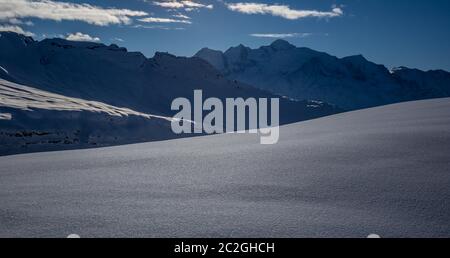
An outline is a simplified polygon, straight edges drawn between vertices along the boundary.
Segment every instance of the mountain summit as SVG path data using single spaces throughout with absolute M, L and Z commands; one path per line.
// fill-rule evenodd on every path
M 426 72 L 415 69 L 406 68 L 389 70 L 384 66 L 368 61 L 363 55 L 357 55 L 341 58 L 307 48 L 295 46 L 284 40 L 277 40 L 268 46 L 263 46 L 257 49 L 251 49 L 242 45 L 230 49 L 225 52 L 207 49 L 200 50 L 195 56 L 207 61 L 223 73 L 227 78 L 249 84 L 262 89 L 297 99 L 320 99 L 346 109 L 350 110 L 387 104 L 404 101 L 450 96 L 450 73 L 443 71 L 430 71 Z
M 275 41 L 270 45 L 273 49 L 278 50 L 287 50 L 291 49 L 296 48 L 295 46 L 291 44 L 287 41 L 285 40 L 279 39 Z

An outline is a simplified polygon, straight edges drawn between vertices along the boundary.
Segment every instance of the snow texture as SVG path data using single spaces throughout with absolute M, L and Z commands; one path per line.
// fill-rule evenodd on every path
M 365 237 L 372 233 L 384 237 L 450 237 L 450 151 L 450 98 L 397 104 L 335 115 L 281 127 L 279 144 L 273 145 L 260 145 L 258 136 L 246 134 L 227 134 L 94 149 L 16 155 L 0 158 L 0 237 L 64 237 L 70 234 L 77 234 L 83 237 Z

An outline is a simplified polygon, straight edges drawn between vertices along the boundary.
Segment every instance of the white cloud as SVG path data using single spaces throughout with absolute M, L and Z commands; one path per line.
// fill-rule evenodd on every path
M 179 27 L 173 28 L 161 25 L 146 25 L 136 24 L 138 25 L 134 25 L 133 28 L 144 29 L 151 29 L 168 30 L 185 30 L 185 28 L 177 28 Z
M 182 1 L 182 3 L 183 3 L 185 7 L 192 8 L 202 8 L 213 9 L 213 5 L 212 4 L 208 5 L 206 5 L 198 3 L 191 1 Z
M 211 4 L 207 5 L 192 1 L 184 0 L 167 0 L 163 1 L 154 1 L 153 4 L 164 8 L 177 9 L 183 8 L 187 8 L 188 10 L 204 8 L 207 9 L 213 9 L 213 5 Z
M 101 39 L 97 37 L 93 37 L 87 34 L 84 34 L 80 32 L 78 32 L 74 34 L 69 34 L 66 38 L 67 40 L 74 41 L 92 42 L 99 42 L 100 40 Z
M 121 38 L 116 37 L 114 38 L 110 39 L 113 41 L 121 42 L 123 42 L 125 41 Z
M 146 25 L 136 24 L 138 25 L 134 25 L 133 28 L 144 29 L 155 29 L 166 30 L 170 30 L 170 28 L 168 27 L 163 26 L 159 25 Z
M 269 34 L 254 33 L 249 35 L 253 37 L 270 38 L 284 38 L 301 37 L 307 37 L 312 35 L 312 33 L 267 33 Z
M 6 22 L 10 24 L 19 25 L 34 26 L 34 23 L 30 21 L 23 21 L 19 19 L 15 18 L 12 18 L 6 21 Z
M 184 7 L 183 3 L 175 1 L 168 1 L 158 2 L 154 1 L 153 4 L 164 8 L 168 8 L 175 9 L 182 8 Z
M 30 36 L 30 37 L 34 36 L 34 33 L 27 31 L 24 30 L 20 27 L 16 25 L 0 25 L 0 31 L 4 31 L 4 32 L 8 31 L 17 33 L 22 34 L 26 36 Z
M 80 4 L 47 0 L 0 0 L 0 20 L 4 20 L 26 18 L 35 18 L 58 21 L 68 20 L 73 21 L 82 21 L 91 24 L 102 26 L 113 24 L 130 24 L 132 21 L 132 17 L 140 17 L 148 15 L 148 13 L 141 11 L 135 11 L 126 9 L 104 8 L 88 4 Z
M 188 16 L 180 13 L 178 14 L 172 15 L 173 17 L 183 19 L 192 19 Z
M 45 33 L 39 36 L 40 39 L 53 38 L 63 38 L 67 37 L 62 34 L 45 34 Z
M 327 18 L 338 17 L 343 15 L 343 10 L 339 7 L 333 7 L 331 11 L 304 10 L 300 10 L 292 9 L 286 5 L 278 5 L 280 4 L 271 5 L 259 3 L 226 3 L 226 5 L 230 10 L 246 14 L 268 14 L 285 18 L 285 19 L 294 20 L 311 17 L 323 18 Z
M 191 24 L 192 22 L 188 20 L 173 19 L 169 18 L 164 18 L 146 17 L 148 18 L 143 18 L 139 19 L 139 21 L 147 23 L 178 23 Z

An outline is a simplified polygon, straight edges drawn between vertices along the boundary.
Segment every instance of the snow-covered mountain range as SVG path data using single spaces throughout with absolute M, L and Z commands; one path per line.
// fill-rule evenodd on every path
M 385 67 L 368 61 L 361 55 L 340 58 L 306 48 L 298 48 L 283 40 L 277 40 L 269 46 L 253 49 L 240 45 L 223 52 L 204 48 L 193 57 L 181 57 L 159 52 L 149 59 L 139 52 L 130 52 L 122 47 L 90 42 L 76 42 L 58 38 L 36 41 L 32 38 L 10 32 L 0 32 L 0 154 L 109 145 L 174 138 L 179 136 L 170 131 L 170 118 L 177 112 L 170 109 L 171 103 L 175 98 L 184 97 L 192 100 L 194 89 L 203 89 L 203 98 L 216 97 L 220 99 L 242 97 L 269 98 L 283 95 L 280 101 L 280 123 L 285 124 L 310 119 L 350 110 L 404 101 L 450 96 L 450 74 L 442 70 L 428 72 L 402 67 L 389 70 Z
M 227 78 L 249 84 L 274 93 L 297 99 L 319 99 L 349 110 L 375 106 L 404 101 L 450 96 L 450 73 L 440 70 L 423 72 L 419 70 L 402 67 L 389 70 L 384 66 L 373 63 L 365 59 L 362 55 L 358 55 L 340 58 L 304 47 L 297 47 L 284 40 L 277 40 L 270 45 L 254 49 L 241 45 L 231 48 L 224 52 L 205 48 L 199 51 L 195 56 L 206 60 L 224 74 Z
M 167 120 L 177 112 L 170 109 L 171 103 L 175 98 L 184 97 L 193 100 L 193 89 L 202 89 L 204 98 L 215 97 L 222 99 L 229 97 L 260 97 L 269 98 L 278 96 L 263 90 L 226 78 L 214 67 L 202 59 L 195 57 L 179 57 L 166 53 L 156 53 L 154 57 L 148 58 L 138 52 L 130 52 L 116 45 L 109 46 L 98 43 L 69 41 L 62 39 L 47 39 L 40 41 L 13 32 L 0 32 L 0 77 L 1 81 L 0 96 L 2 100 L 0 106 L 1 128 L 3 132 L 1 148 L 5 149 L 6 143 L 12 145 L 17 139 L 9 139 L 10 135 L 20 135 L 24 132 L 61 132 L 65 136 L 52 141 L 63 142 L 68 138 L 81 140 L 73 135 L 73 131 L 85 135 L 83 143 L 108 145 L 130 142 L 165 139 L 173 137 Z M 300 101 L 283 98 L 280 101 L 280 122 L 284 124 L 324 116 L 342 111 L 331 105 L 316 101 Z M 8 152 L 28 152 L 32 143 L 28 139 L 19 141 L 19 151 L 6 148 Z M 148 116 L 159 116 L 149 122 Z M 83 147 L 80 143 L 70 146 Z M 48 139 L 37 141 L 48 143 Z M 92 140 L 93 137 L 104 140 Z M 46 147 L 42 150 L 54 149 Z

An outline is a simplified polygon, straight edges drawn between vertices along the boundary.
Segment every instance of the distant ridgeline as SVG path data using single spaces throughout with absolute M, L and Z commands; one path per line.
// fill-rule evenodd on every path
M 450 96 L 450 73 L 440 70 L 424 72 L 419 70 L 402 67 L 389 70 L 384 66 L 373 63 L 367 60 L 361 55 L 339 58 L 307 48 L 294 46 L 283 40 L 277 40 L 269 46 L 264 46 L 257 49 L 251 49 L 242 45 L 230 48 L 224 52 L 205 48 L 199 51 L 195 56 L 204 59 L 216 68 L 227 78 L 249 84 L 276 94 L 284 95 L 296 99 L 316 99 L 336 105 L 347 110 L 351 110 L 405 101 L 433 98 L 446 97 Z

